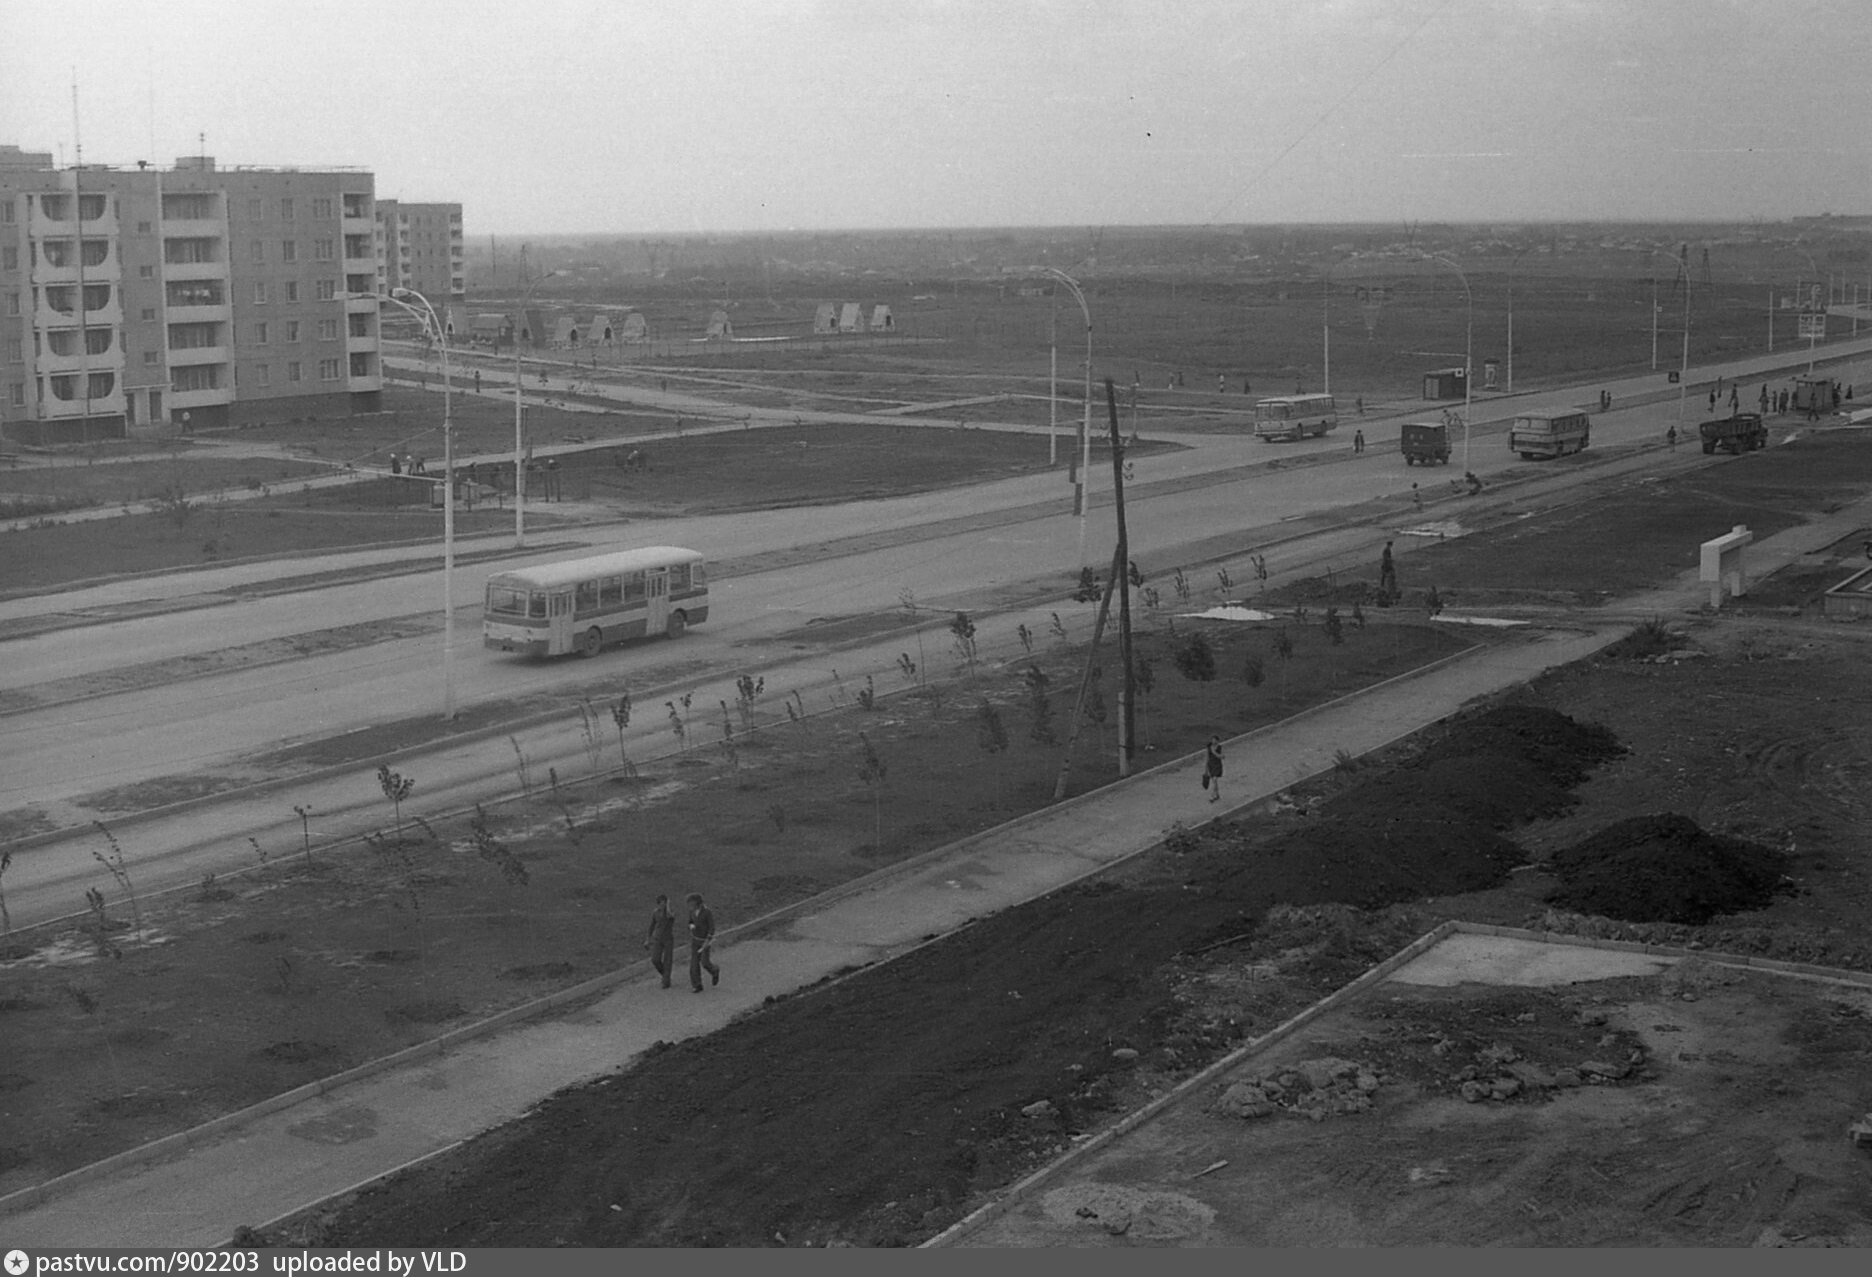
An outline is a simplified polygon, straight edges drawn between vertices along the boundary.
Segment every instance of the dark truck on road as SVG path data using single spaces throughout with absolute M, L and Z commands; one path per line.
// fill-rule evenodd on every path
M 1734 455 L 1766 447 L 1767 429 L 1761 415 L 1756 413 L 1738 413 L 1724 419 L 1706 421 L 1699 424 L 1698 429 L 1704 454 L 1713 454 L 1720 448 Z
M 1447 464 L 1451 455 L 1450 432 L 1448 426 L 1442 423 L 1406 422 L 1400 428 L 1400 450 L 1407 464 Z

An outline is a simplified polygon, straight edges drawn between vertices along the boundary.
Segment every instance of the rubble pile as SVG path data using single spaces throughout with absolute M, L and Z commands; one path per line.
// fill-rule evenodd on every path
M 1549 900 L 1564 909 L 1631 922 L 1659 922 L 1699 926 L 1716 917 L 1764 908 L 1776 894 L 1794 889 L 1786 874 L 1786 859 L 1778 850 L 1749 840 L 1706 832 L 1686 816 L 1667 813 L 1629 818 L 1609 826 L 1577 844 L 1554 853 L 1548 866 L 1562 884 Z
M 1549 1067 L 1529 1059 L 1511 1045 L 1495 1042 L 1475 1052 L 1474 1061 L 1449 1077 L 1462 1099 L 1471 1103 L 1508 1100 L 1518 1096 L 1535 1096 L 1555 1090 L 1615 1083 L 1632 1076 L 1645 1060 L 1643 1050 L 1622 1047 L 1614 1034 L 1600 1038 L 1604 1058 L 1585 1059 L 1572 1066 Z M 1434 1055 L 1452 1054 L 1456 1043 L 1445 1038 L 1431 1047 Z
M 1332 1116 L 1365 1112 L 1372 1108 L 1373 1096 L 1381 1084 L 1378 1074 L 1368 1065 L 1336 1057 L 1310 1059 L 1263 1075 L 1243 1078 L 1228 1084 L 1217 1103 L 1216 1112 L 1243 1119 L 1263 1118 L 1279 1111 L 1318 1122 Z

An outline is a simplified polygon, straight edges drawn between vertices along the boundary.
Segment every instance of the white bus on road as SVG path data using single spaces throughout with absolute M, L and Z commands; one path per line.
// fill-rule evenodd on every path
M 1321 436 L 1338 425 L 1335 398 L 1329 394 L 1312 394 L 1266 398 L 1255 404 L 1255 436 L 1263 440 L 1301 440 L 1309 436 Z
M 647 635 L 679 636 L 687 626 L 707 620 L 709 606 L 704 557 L 696 551 L 672 546 L 653 546 L 496 573 L 487 581 L 484 620 L 484 645 L 490 649 L 538 657 L 573 652 L 589 658 L 607 644 Z

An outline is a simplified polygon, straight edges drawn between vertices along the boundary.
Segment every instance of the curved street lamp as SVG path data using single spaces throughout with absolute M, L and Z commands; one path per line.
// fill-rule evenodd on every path
M 515 549 L 524 548 L 524 515 L 526 480 L 524 446 L 523 406 L 523 375 L 520 336 L 521 326 L 525 321 L 526 309 L 535 289 L 546 280 L 565 274 L 564 270 L 555 269 L 546 272 L 532 280 L 523 291 L 513 328 L 514 352 L 514 431 L 515 507 Z
M 418 320 L 427 332 L 433 329 L 441 352 L 444 404 L 443 432 L 444 446 L 444 557 L 443 580 L 444 640 L 443 665 L 444 693 L 443 721 L 452 721 L 455 716 L 452 669 L 453 660 L 455 611 L 453 598 L 455 489 L 453 470 L 452 386 L 446 329 L 431 302 L 417 290 L 398 286 L 382 299 L 400 307 Z
M 1419 252 L 1418 256 L 1422 259 L 1444 263 L 1456 272 L 1464 287 L 1467 311 L 1465 345 L 1463 430 L 1463 464 L 1466 473 L 1470 472 L 1470 424 L 1472 404 L 1473 358 L 1473 298 L 1466 274 L 1454 259 L 1445 255 Z
M 1062 283 L 1069 289 L 1081 309 L 1086 331 L 1086 348 L 1084 372 L 1084 412 L 1080 429 L 1080 455 L 1074 488 L 1074 513 L 1079 519 L 1079 556 L 1081 567 L 1085 565 L 1086 514 L 1088 505 L 1087 490 L 1090 463 L 1092 351 L 1092 324 L 1088 304 L 1079 283 L 1064 272 L 1054 268 L 1046 268 L 1048 274 Z

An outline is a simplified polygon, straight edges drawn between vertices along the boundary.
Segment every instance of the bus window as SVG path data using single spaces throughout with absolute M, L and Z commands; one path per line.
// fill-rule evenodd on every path
M 576 583 L 574 610 L 579 615 L 589 614 L 596 611 L 598 606 L 598 586 L 595 579 Z
M 624 577 L 624 597 L 626 601 L 643 601 L 645 591 L 644 576 L 642 572 L 630 573 Z
M 532 593 L 529 598 L 528 615 L 534 618 L 544 618 L 546 614 L 546 596 L 542 593 Z
M 622 578 L 615 576 L 603 578 L 599 583 L 600 599 L 600 607 L 616 607 L 622 602 Z
M 518 616 L 525 616 L 527 609 L 527 595 L 526 590 L 490 585 L 488 589 L 488 610 L 494 613 Z
M 669 587 L 671 591 L 685 590 L 689 589 L 689 565 L 685 564 L 673 565 L 669 570 Z
M 704 564 L 698 561 L 688 565 L 690 574 L 691 586 L 698 588 L 704 586 L 707 578 Z

